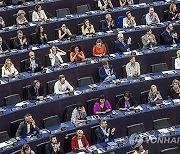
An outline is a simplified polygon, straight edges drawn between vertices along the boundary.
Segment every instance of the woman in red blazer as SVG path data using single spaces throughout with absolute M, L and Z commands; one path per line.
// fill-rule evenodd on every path
M 85 135 L 84 134 L 82 130 L 77 130 L 76 132 L 76 136 L 73 137 L 71 141 L 72 152 L 73 151 L 84 150 L 82 151 L 86 150 L 89 146 L 89 143 L 88 142 Z

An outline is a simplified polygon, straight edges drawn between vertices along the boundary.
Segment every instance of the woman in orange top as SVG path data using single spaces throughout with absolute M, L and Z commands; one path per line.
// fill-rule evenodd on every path
M 97 39 L 96 44 L 93 48 L 93 56 L 101 57 L 106 54 L 106 47 L 103 43 L 101 39 Z
M 83 51 L 81 51 L 81 46 L 79 45 L 75 45 L 73 46 L 72 46 L 70 54 L 70 61 L 72 62 L 85 61 L 85 57 Z

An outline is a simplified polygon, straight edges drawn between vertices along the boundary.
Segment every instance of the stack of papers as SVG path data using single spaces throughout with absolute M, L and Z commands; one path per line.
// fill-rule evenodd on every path
M 139 105 L 133 109 L 138 110 L 142 111 L 144 109 Z
M 180 99 L 173 99 L 172 101 L 175 103 L 180 103 Z
M 17 107 L 22 107 L 23 105 L 27 105 L 28 103 L 24 101 L 19 103 L 18 103 L 14 106 Z
M 162 74 L 167 74 L 170 75 L 178 73 L 177 72 L 173 70 L 169 71 L 162 71 Z

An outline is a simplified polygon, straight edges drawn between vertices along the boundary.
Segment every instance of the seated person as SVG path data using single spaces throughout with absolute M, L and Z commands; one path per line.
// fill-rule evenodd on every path
M 110 66 L 108 63 L 108 61 L 104 60 L 103 59 L 102 64 L 104 66 L 100 67 L 99 68 L 99 72 L 100 82 L 110 82 L 115 79 L 116 79 L 115 73 L 111 64 Z
M 159 17 L 158 17 L 157 13 L 154 12 L 154 8 L 155 7 L 151 6 L 149 8 L 149 13 L 146 14 L 146 24 L 149 25 L 156 24 L 160 23 Z
M 100 121 L 100 125 L 95 131 L 95 132 L 97 139 L 97 143 L 106 142 L 107 142 L 112 139 L 113 139 L 115 131 L 115 128 L 112 128 L 112 130 L 109 126 L 108 128 L 107 121 L 105 119 L 101 119 Z
M 172 82 L 172 88 L 171 86 L 169 94 L 170 98 L 175 99 L 179 99 L 180 97 L 180 81 L 176 79 L 175 78 Z
M 14 65 L 11 60 L 12 59 L 7 58 L 5 61 L 4 66 L 0 69 L 2 69 L 2 77 L 8 77 L 8 78 L 17 76 L 19 74 L 18 70 L 14 67 Z
M 24 144 L 21 149 L 21 154 L 34 154 L 36 153 L 32 150 L 31 149 L 31 148 L 28 144 Z
M 26 20 L 25 14 L 26 14 L 24 10 L 19 10 L 17 14 L 16 21 L 17 25 L 23 25 L 28 23 L 27 18 Z
M 127 17 L 123 18 L 123 28 L 134 28 L 136 25 L 135 17 L 133 17 L 130 11 L 128 11 L 126 12 L 126 16 Z
M 24 1 L 26 0 L 12 0 L 12 4 L 15 5 L 20 5 L 26 2 Z
M 98 6 L 100 9 L 101 10 L 109 9 L 109 8 L 113 9 L 113 5 L 111 1 L 112 0 L 98 0 Z
M 154 34 L 152 34 L 152 30 L 149 26 L 147 29 L 146 27 L 146 34 L 145 35 L 141 37 L 143 45 L 143 48 L 146 48 L 151 47 L 149 48 L 156 46 L 157 44 L 156 39 Z
M 75 109 L 73 110 L 71 118 L 71 122 L 76 123 L 81 123 L 87 121 L 85 119 L 87 115 L 86 111 L 83 105 L 81 104 L 77 104 Z
M 33 100 L 43 100 L 46 95 L 43 87 L 40 82 L 41 81 L 35 80 L 34 80 L 31 87 L 28 89 L 28 99 Z
M 180 51 L 179 49 L 176 53 L 177 57 L 175 60 L 175 69 L 180 69 Z
M 157 86 L 155 85 L 151 85 L 149 94 L 148 99 L 150 104 L 154 105 L 159 104 L 161 104 L 163 100 L 161 95 L 159 91 L 157 90 Z
M 177 7 L 175 3 L 171 3 L 170 6 L 169 11 L 167 17 L 168 21 L 170 21 L 179 20 L 180 18 L 180 13 L 178 13 Z
M 72 34 L 69 29 L 68 26 L 67 28 L 65 24 L 62 24 L 60 29 L 58 31 L 58 38 L 61 40 L 68 39 Z
M 63 60 L 61 56 L 67 55 L 66 54 L 66 52 L 53 45 L 50 49 L 49 56 L 49 58 L 51 62 L 51 66 L 55 66 L 59 65 L 63 63 Z
M 121 33 L 120 32 L 117 36 L 117 40 L 115 42 L 115 49 L 117 53 L 122 54 L 124 52 L 130 51 L 131 45 L 131 38 L 129 37 L 127 41 L 124 39 L 124 35 Z
M 120 110 L 129 110 L 134 109 L 135 105 L 137 104 L 135 100 L 133 98 L 130 92 L 129 91 L 125 91 L 127 92 L 124 92 L 124 96 L 121 98 L 119 100 L 116 106 L 117 109 Z
M 136 63 L 136 59 L 135 56 L 131 56 L 130 58 L 130 62 L 126 64 L 126 69 L 127 77 L 137 76 L 140 75 L 140 65 L 137 61 Z
M 29 54 L 29 59 L 25 61 L 25 70 L 28 71 L 34 72 L 38 72 L 42 70 L 42 66 L 38 58 L 35 57 L 35 53 L 32 51 L 30 51 Z
M 46 44 L 48 41 L 47 34 L 43 27 L 41 26 L 37 26 L 35 30 L 35 35 L 36 33 L 35 37 L 36 35 L 34 42 L 37 44 L 41 45 L 42 44 Z
M 123 7 L 127 5 L 133 5 L 134 4 L 133 0 L 119 0 L 120 7 Z
M 5 23 L 2 17 L 0 15 L 0 30 L 5 27 Z
M 94 26 L 90 23 L 89 19 L 85 19 L 85 20 L 82 26 L 81 25 L 82 35 L 87 35 L 95 33 Z
M 85 57 L 84 53 L 81 49 L 81 46 L 77 44 L 78 45 L 73 45 L 71 48 L 70 57 L 70 61 L 73 62 L 80 62 L 78 61 L 82 62 L 85 61 Z
M 100 95 L 99 98 L 98 102 L 95 103 L 94 106 L 93 110 L 94 114 L 105 114 L 111 111 L 112 110 L 111 106 L 109 102 L 104 95 Z
M 5 7 L 6 5 L 7 4 L 3 1 L 5 0 L 0 0 L 0 7 Z
M 68 80 L 67 82 L 64 75 L 59 75 L 59 80 L 55 83 L 54 88 L 54 93 L 57 94 L 67 94 L 72 93 L 74 89 L 73 88 L 69 83 Z
M 23 135 L 35 134 L 33 133 L 35 132 L 39 132 L 40 129 L 36 126 L 35 122 L 31 114 L 26 114 L 24 117 L 24 121 L 20 123 L 16 133 L 16 135 L 15 135 L 17 140 L 20 140 L 20 136 Z
M 19 49 L 23 49 L 28 47 L 28 44 L 26 36 L 25 36 L 21 30 L 18 30 L 17 32 L 17 36 L 15 38 L 13 44 L 14 42 L 14 48 Z
M 84 151 L 89 147 L 89 143 L 87 139 L 86 140 L 86 136 L 85 136 L 83 131 L 82 130 L 78 130 L 77 129 L 76 134 L 71 140 L 71 145 L 72 151 L 76 151 L 81 150 L 79 151 Z
M 106 18 L 104 22 L 102 22 L 102 31 L 104 32 L 112 30 L 116 28 L 115 26 L 115 22 L 112 18 L 111 14 L 106 14 L 106 17 L 104 18 Z
M 172 23 L 168 23 L 166 27 L 166 29 L 161 35 L 161 42 L 163 45 L 167 45 L 174 44 L 178 41 L 178 36 L 176 32 L 175 32 L 173 28 L 173 24 Z
M 47 17 L 44 11 L 43 9 L 42 11 L 42 7 L 40 5 L 36 5 L 32 14 L 32 20 L 33 22 L 42 21 L 46 21 L 47 19 Z
M 10 48 L 9 47 L 3 39 L 4 38 L 0 37 L 0 54 L 4 54 L 8 52 L 10 52 Z
M 97 39 L 96 44 L 93 48 L 93 56 L 100 57 L 104 56 L 106 53 L 106 47 L 103 43 L 101 39 Z
M 58 142 L 57 137 L 55 135 L 51 135 L 53 136 L 50 136 L 49 140 L 50 138 L 50 142 L 46 144 L 48 145 L 45 146 L 45 154 L 65 154 L 63 150 L 60 145 L 60 142 Z
M 132 154 L 149 154 L 149 151 L 148 150 L 144 150 L 144 147 L 141 145 L 135 148 L 135 152 Z

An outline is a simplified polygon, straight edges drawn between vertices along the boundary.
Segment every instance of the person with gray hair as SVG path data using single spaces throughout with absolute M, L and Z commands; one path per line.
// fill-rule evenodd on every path
M 102 23 L 102 27 L 101 27 L 103 32 L 112 30 L 116 28 L 115 25 L 115 23 L 111 15 L 112 14 L 106 14 L 105 19 Z

